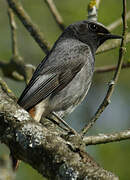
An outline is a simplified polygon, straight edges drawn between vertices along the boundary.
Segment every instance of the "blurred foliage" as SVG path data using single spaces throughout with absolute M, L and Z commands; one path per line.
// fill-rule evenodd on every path
M 107 132 L 112 132 L 130 128 L 130 82 L 129 84 L 130 69 L 126 69 L 122 71 L 119 80 L 112 99 L 112 103 L 110 104 L 94 126 L 90 131 L 89 134 L 93 134 Z M 129 151 L 130 147 L 130 141 L 123 141 L 125 142 L 113 143 L 107 144 L 87 147 L 87 149 L 92 156 L 96 159 L 99 164 L 108 170 L 112 171 L 118 175 L 122 180 L 129 180 L 130 178 L 129 163 L 130 155 Z M 83 103 L 68 117 L 69 121 L 68 121 L 74 128 L 78 130 L 82 128 L 84 124 L 86 124 L 94 113 L 101 102 L 105 94 L 107 88 L 107 84 L 111 79 L 113 74 L 113 73 L 95 74 L 93 79 L 93 83 L 87 97 Z M 21 0 L 21 3 L 32 19 L 40 28 L 46 38 L 50 43 L 52 45 L 58 37 L 60 35 L 61 31 L 56 24 L 44 1 L 45 0 Z M 36 65 L 41 61 L 45 55 L 26 30 L 18 19 L 16 18 L 17 25 L 17 29 L 19 52 L 26 62 Z M 87 8 L 88 0 L 54 0 L 55 3 L 64 20 L 66 26 L 73 22 L 85 19 L 87 18 L 87 14 L 86 10 Z M 0 32 L 1 36 L 0 51 L 0 60 L 4 60 L 8 61 L 11 56 L 11 41 L 9 23 L 8 24 L 7 6 L 6 1 L 0 0 Z M 110 0 L 108 1 L 102 0 L 100 6 L 99 12 L 99 16 L 98 20 L 104 24 L 107 25 L 114 21 L 120 17 L 122 12 L 122 0 Z M 21 163 L 18 172 L 16 176 L 16 180 L 28 179 L 42 179 L 41 175 L 24 163 Z M 96 66 L 100 66 L 112 64 L 116 64 L 118 57 L 118 49 L 106 53 L 98 55 L 96 58 Z M 24 87 L 24 82 L 17 82 L 7 78 L 4 78 L 8 84 L 18 98 L 20 94 Z M 125 56 L 125 61 L 130 60 L 130 43 L 127 46 L 127 53 Z M 1 145 L 0 150 L 1 154 L 9 153 L 5 146 Z M 122 27 L 120 26 L 114 30 L 114 33 L 121 34 Z M 127 5 L 129 11 L 130 9 L 130 1 L 127 0 Z M 128 24 L 130 27 L 130 20 Z

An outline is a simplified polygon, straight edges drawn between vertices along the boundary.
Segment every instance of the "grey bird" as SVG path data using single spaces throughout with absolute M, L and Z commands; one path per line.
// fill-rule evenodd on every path
M 49 53 L 38 66 L 35 71 L 29 83 L 21 95 L 17 103 L 26 110 L 31 112 L 30 110 L 35 107 L 34 120 L 39 121 L 42 115 L 46 116 L 51 113 L 54 112 L 61 117 L 63 117 L 72 112 L 83 100 L 87 94 L 91 84 L 94 71 L 95 53 L 98 47 L 104 42 L 109 39 L 113 39 L 122 38 L 121 36 L 111 34 L 106 28 L 105 26 L 100 23 L 92 21 L 85 20 L 69 25 L 57 40 Z

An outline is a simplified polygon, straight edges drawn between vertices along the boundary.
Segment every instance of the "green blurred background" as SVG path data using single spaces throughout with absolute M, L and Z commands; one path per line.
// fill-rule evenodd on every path
M 129 79 L 130 73 L 130 69 L 126 69 L 121 72 L 119 80 L 111 100 L 111 104 L 108 106 L 89 133 L 94 135 L 98 133 L 108 133 L 122 130 L 130 128 L 130 84 Z M 125 180 L 130 180 L 130 140 L 120 142 L 116 143 L 111 143 L 103 145 L 99 145 L 91 146 L 87 147 L 87 151 L 95 158 L 98 163 L 106 169 L 111 171 L 118 175 L 120 179 Z M 89 92 L 84 102 L 68 117 L 67 121 L 74 129 L 80 130 L 90 119 L 103 99 L 107 89 L 107 84 L 111 79 L 113 75 L 113 71 L 112 73 L 95 74 L 93 78 L 93 83 Z M 40 28 L 46 38 L 50 43 L 52 45 L 61 33 L 45 3 L 44 0 L 21 0 L 22 5 L 31 17 L 34 22 L 39 25 Z M 20 53 L 26 62 L 36 65 L 42 60 L 45 55 L 26 30 L 18 19 L 16 17 L 17 26 L 18 44 Z M 54 0 L 55 3 L 64 20 L 66 26 L 73 22 L 81 20 L 86 19 L 86 11 L 89 0 Z M 4 60 L 8 61 L 11 56 L 11 44 L 10 31 L 7 12 L 7 6 L 6 1 L 0 0 L 0 60 Z M 122 9 L 122 0 L 102 0 L 100 6 L 98 20 L 105 25 L 108 25 L 112 22 L 121 17 Z M 25 163 L 21 163 L 16 176 L 16 180 L 31 179 L 43 179 L 38 173 Z M 118 59 L 118 49 L 102 54 L 96 56 L 96 67 L 99 66 L 115 64 Z M 8 78 L 4 78 L 9 86 L 18 98 L 25 85 L 24 82 L 19 82 L 12 80 Z M 9 151 L 4 145 L 0 145 L 0 154 L 1 156 L 9 153 Z M 130 60 L 130 43 L 127 46 L 127 53 L 125 56 L 125 61 Z M 120 26 L 114 30 L 114 33 L 121 34 L 122 27 Z M 127 9 L 130 10 L 130 0 L 127 0 Z M 128 21 L 128 25 L 130 25 L 130 21 Z

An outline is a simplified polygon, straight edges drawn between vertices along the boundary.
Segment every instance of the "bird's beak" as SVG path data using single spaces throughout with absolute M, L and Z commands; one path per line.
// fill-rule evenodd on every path
M 109 33 L 111 34 L 106 34 L 103 36 L 107 39 L 122 39 L 122 36 L 113 34 Z
M 98 37 L 99 41 L 98 47 L 102 44 L 107 40 L 112 39 L 121 39 L 124 37 L 117 35 L 116 35 L 109 33 L 98 33 Z
M 116 35 L 109 33 L 108 34 L 102 33 L 98 33 L 98 35 L 106 40 L 109 39 L 122 39 L 122 36 L 118 35 Z

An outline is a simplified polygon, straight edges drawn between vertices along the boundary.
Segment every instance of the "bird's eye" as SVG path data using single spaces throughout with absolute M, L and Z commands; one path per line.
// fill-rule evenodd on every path
M 89 29 L 94 32 L 97 32 L 98 30 L 98 26 L 94 24 L 89 24 Z

